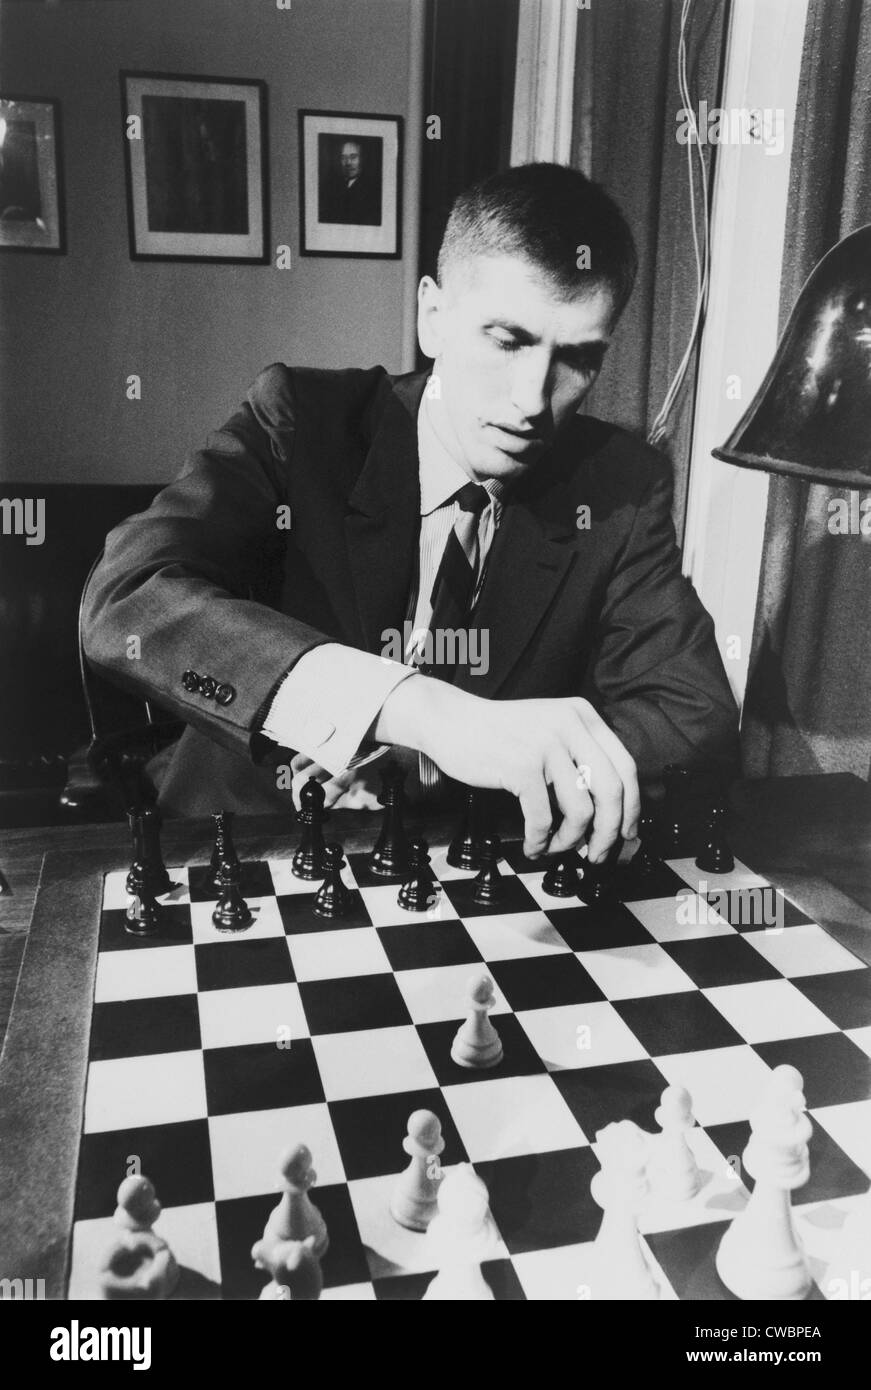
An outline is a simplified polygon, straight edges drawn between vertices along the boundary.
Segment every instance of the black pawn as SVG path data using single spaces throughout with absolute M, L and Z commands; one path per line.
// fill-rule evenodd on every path
M 652 875 L 658 869 L 658 862 L 653 848 L 654 840 L 654 821 L 650 815 L 643 815 L 640 820 L 639 829 L 640 846 L 631 860 L 631 868 L 634 875 L 645 877 Z
M 428 845 L 425 840 L 413 840 L 409 846 L 410 858 L 409 876 L 400 888 L 397 899 L 399 906 L 408 911 L 415 912 L 426 912 L 434 902 L 435 888 L 430 863 Z
M 403 877 L 409 865 L 409 848 L 402 819 L 404 772 L 397 764 L 390 762 L 383 768 L 381 793 L 379 799 L 384 809 L 381 829 L 375 846 L 369 858 L 368 866 L 372 874 L 381 877 Z
M 480 847 L 480 869 L 474 880 L 473 900 L 477 905 L 488 906 L 497 904 L 502 896 L 503 884 L 498 865 L 501 854 L 501 841 L 497 835 L 483 837 Z
M 296 877 L 306 880 L 323 879 L 326 865 L 325 848 L 322 826 L 327 817 L 324 807 L 325 797 L 323 786 L 315 778 L 310 778 L 303 787 L 300 796 L 301 808 L 296 818 L 303 828 L 300 842 L 292 860 L 292 871 Z
M 160 812 L 156 806 L 150 806 L 128 813 L 128 822 L 133 838 L 133 860 L 126 881 L 127 892 L 138 897 L 144 891 L 154 897 L 170 892 L 172 884 L 162 859 L 159 836 L 160 824 Z
M 570 855 L 556 859 L 545 872 L 542 882 L 543 891 L 553 897 L 561 898 L 578 897 L 581 891 L 581 883 L 576 855 Z
M 614 882 L 614 866 L 607 861 L 601 864 L 592 864 L 585 860 L 579 897 L 588 905 L 617 902 L 617 895 Z
M 241 867 L 238 861 L 227 860 L 220 866 L 219 883 L 219 900 L 212 914 L 212 921 L 217 929 L 227 931 L 239 931 L 249 927 L 255 918 L 241 892 Z
M 226 863 L 239 865 L 239 859 L 233 842 L 232 831 L 233 813 L 229 811 L 221 811 L 213 814 L 212 818 L 215 826 L 215 833 L 208 874 L 208 885 L 219 893 L 221 888 L 221 866 Z
M 705 843 L 696 860 L 696 867 L 704 871 L 718 874 L 729 873 L 734 867 L 734 858 L 725 835 L 725 806 L 721 803 L 712 806 L 708 821 Z
M 465 796 L 463 816 L 456 834 L 449 846 L 446 857 L 448 864 L 455 868 L 468 871 L 478 869 L 480 862 L 480 845 L 477 833 L 477 792 L 473 789 L 468 789 Z
M 143 888 L 133 899 L 126 909 L 125 928 L 127 932 L 136 936 L 145 937 L 159 936 L 161 933 L 164 910 L 153 895 Z
M 325 875 L 324 880 L 315 897 L 314 910 L 318 915 L 328 918 L 339 918 L 348 914 L 355 896 L 346 886 L 342 878 L 342 869 L 345 861 L 342 847 L 336 844 L 331 844 L 325 847 Z

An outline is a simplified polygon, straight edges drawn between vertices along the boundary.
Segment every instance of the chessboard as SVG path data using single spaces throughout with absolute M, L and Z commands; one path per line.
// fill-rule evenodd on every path
M 281 1190 L 279 1159 L 296 1142 L 309 1147 L 318 1178 L 311 1194 L 331 1237 L 323 1269 L 323 1299 L 421 1299 L 434 1273 L 425 1236 L 401 1227 L 389 1214 L 391 1191 L 408 1160 L 402 1146 L 411 1112 L 429 1110 L 442 1122 L 444 1168 L 469 1163 L 486 1185 L 498 1242 L 482 1271 L 497 1300 L 572 1300 L 590 1297 L 590 1253 L 603 1215 L 590 1189 L 598 1167 L 596 1134 L 626 1118 L 653 1134 L 664 1088 L 686 1087 L 696 1123 L 687 1137 L 703 1181 L 688 1201 L 651 1198 L 639 1216 L 642 1247 L 663 1299 L 730 1299 L 715 1270 L 716 1247 L 754 1185 L 742 1162 L 753 1114 L 774 1068 L 789 1063 L 802 1073 L 810 1123 L 810 1180 L 792 1195 L 795 1227 L 815 1280 L 810 1297 L 821 1299 L 837 1233 L 871 1182 L 871 970 L 763 878 L 738 862 L 728 874 L 703 873 L 691 857 L 617 866 L 611 900 L 591 904 L 546 893 L 543 864 L 528 861 L 514 841 L 501 847 L 498 901 L 476 903 L 471 873 L 447 865 L 444 843 L 433 843 L 433 899 L 424 913 L 398 906 L 398 880 L 374 876 L 365 852 L 348 852 L 341 875 L 352 898 L 338 921 L 314 912 L 317 884 L 295 877 L 288 857 L 250 858 L 241 847 L 241 890 L 254 918 L 245 932 L 221 932 L 211 920 L 217 897 L 206 862 L 170 867 L 159 935 L 138 937 L 126 930 L 126 871 L 80 873 L 71 899 L 71 862 L 47 862 L 0 1075 L 3 1158 L 18 1168 L 19 1198 L 0 1220 L 14 1273 L 49 1276 L 50 1297 L 95 1298 L 100 1258 L 112 1237 L 116 1192 L 125 1175 L 141 1171 L 152 1180 L 163 1208 L 157 1227 L 183 1270 L 176 1298 L 255 1299 L 268 1277 L 253 1266 L 250 1253 Z M 472 981 L 485 973 L 493 982 L 502 1061 L 487 1070 L 464 1070 L 450 1056 Z

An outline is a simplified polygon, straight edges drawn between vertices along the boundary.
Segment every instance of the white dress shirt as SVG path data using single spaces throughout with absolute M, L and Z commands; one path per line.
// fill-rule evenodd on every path
M 417 418 L 421 520 L 417 571 L 411 585 L 406 612 L 413 640 L 405 644 L 404 663 L 337 643 L 326 643 L 301 656 L 282 682 L 265 719 L 261 732 L 278 744 L 304 754 L 336 777 L 351 765 L 364 738 L 390 694 L 402 680 L 414 673 L 413 658 L 432 617 L 431 596 L 441 558 L 460 509 L 455 495 L 471 477 L 447 451 L 436 434 L 431 421 L 428 395 L 425 389 Z M 479 519 L 479 556 L 475 600 L 480 592 L 489 552 L 502 515 L 504 487 L 493 479 L 482 484 L 491 496 Z

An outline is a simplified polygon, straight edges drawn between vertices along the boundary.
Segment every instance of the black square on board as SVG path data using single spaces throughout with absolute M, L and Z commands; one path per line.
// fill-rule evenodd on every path
M 131 1155 L 139 1159 L 139 1170 L 152 1180 L 163 1208 L 213 1201 L 214 1196 L 208 1123 L 206 1118 L 181 1122 L 85 1134 L 81 1138 L 75 1205 L 75 1220 L 82 1220 L 112 1216 L 116 1207 L 117 1188 L 130 1171 Z
M 146 949 L 192 943 L 193 937 L 190 909 L 186 904 L 161 904 L 159 935 L 144 937 L 126 931 L 126 913 L 124 909 L 107 909 L 102 912 L 99 942 L 99 952 Z
M 311 893 L 303 893 L 280 895 L 276 898 L 278 908 L 286 935 L 320 932 L 328 932 L 339 929 L 371 927 L 371 920 L 358 890 L 351 890 L 351 899 L 348 911 L 339 918 L 326 918 L 317 913 L 314 909 L 319 884 L 315 884 Z
M 214 1116 L 324 1102 L 325 1097 L 311 1042 L 307 1037 L 292 1041 L 288 1048 L 280 1048 L 273 1042 L 209 1049 L 203 1052 L 208 1113 Z
M 185 994 L 98 1003 L 93 1007 L 89 1059 L 95 1061 L 197 1049 L 202 1045 L 196 995 Z
M 512 1255 L 528 1251 L 544 1250 L 594 1239 L 601 1221 L 601 1210 L 590 1193 L 590 1182 L 600 1166 L 589 1146 L 475 1163 L 475 1169 L 486 1184 L 490 1197 L 490 1208 L 504 1242 Z
M 284 938 L 237 939 L 227 941 L 200 943 L 195 946 L 197 980 L 200 991 L 282 984 L 292 982 L 294 976 L 287 944 Z
M 825 1016 L 842 1029 L 871 1026 L 871 969 L 867 968 L 833 972 L 790 979 L 791 983 L 807 997 Z
M 793 1191 L 793 1206 L 837 1200 L 844 1197 L 863 1194 L 868 1190 L 869 1178 L 846 1154 L 816 1119 L 810 1115 L 813 1131 L 808 1147 L 809 1153 L 810 1179 L 806 1185 Z M 706 1126 L 706 1132 L 748 1189 L 753 1191 L 754 1179 L 743 1164 L 743 1155 L 752 1134 L 749 1120 L 731 1123 Z
M 560 953 L 556 955 L 489 962 L 489 969 L 512 1008 L 516 1011 L 602 1001 L 605 996 L 574 955 Z
M 613 1007 L 653 1058 L 664 1055 L 743 1045 L 745 1041 L 703 994 L 692 991 L 627 1000 L 611 1001 Z
M 573 952 L 652 944 L 655 939 L 631 912 L 621 904 L 559 907 L 555 902 L 554 907 L 545 909 L 545 914 Z
M 700 989 L 780 979 L 782 975 L 765 957 L 739 935 L 705 937 L 684 941 L 664 943 L 663 949 Z
M 278 1192 L 251 1197 L 221 1200 L 216 1203 L 216 1213 L 224 1299 L 256 1300 L 269 1277 L 265 1271 L 257 1270 L 251 1259 L 251 1247 L 261 1237 L 268 1217 L 281 1198 Z M 369 1279 L 368 1268 L 347 1187 L 341 1184 L 313 1188 L 310 1195 L 326 1222 L 330 1238 L 329 1249 L 320 1264 L 325 1287 L 364 1282 Z
M 450 1053 L 452 1044 L 462 1020 L 417 1024 L 417 1031 L 440 1085 L 462 1084 L 512 1076 L 543 1074 L 546 1069 L 517 1018 L 511 1014 L 494 1014 L 491 1020 L 502 1042 L 504 1056 L 495 1067 L 483 1069 L 463 1067 L 452 1060 Z
M 482 963 L 482 956 L 460 920 L 426 921 L 376 928 L 392 968 L 396 971 Z
M 538 904 L 518 877 L 513 874 L 501 875 L 501 882 L 497 901 L 489 905 L 482 905 L 474 901 L 475 882 L 474 878 L 444 880 L 442 884 L 445 893 L 461 918 L 480 916 L 502 915 L 519 912 L 534 912 L 541 911 Z
M 551 1073 L 554 1083 L 589 1141 L 594 1143 L 596 1133 L 608 1124 L 628 1118 L 645 1130 L 654 1131 L 658 1128 L 654 1116 L 667 1082 L 653 1062 L 647 1059 L 600 1066 L 561 1070 Z
M 871 1058 L 842 1032 L 754 1044 L 754 1049 L 772 1069 L 781 1064 L 790 1064 L 798 1069 L 804 1081 L 804 1092 L 809 1109 L 871 1099 Z
M 416 1110 L 424 1109 L 436 1113 L 441 1123 L 445 1147 L 440 1160 L 445 1167 L 469 1160 L 442 1092 L 437 1089 L 422 1090 L 327 1102 L 347 1178 L 351 1180 L 396 1174 L 408 1164 L 403 1152 L 403 1141 L 407 1135 L 409 1117 Z
M 393 974 L 380 974 L 303 982 L 299 984 L 300 995 L 311 1035 L 401 1026 L 411 1024 L 411 1017 Z

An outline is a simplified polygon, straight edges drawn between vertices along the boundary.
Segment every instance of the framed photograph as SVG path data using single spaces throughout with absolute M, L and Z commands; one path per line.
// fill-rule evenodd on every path
M 51 98 L 0 96 L 0 249 L 61 253 L 65 251 L 63 207 L 60 104 Z
M 266 86 L 262 81 L 121 71 L 130 245 L 131 258 L 260 263 L 268 262 L 268 219 Z
M 401 187 L 403 118 L 342 112 L 300 110 L 299 115 L 300 155 L 300 247 L 302 255 L 353 257 L 399 258 L 401 254 Z

